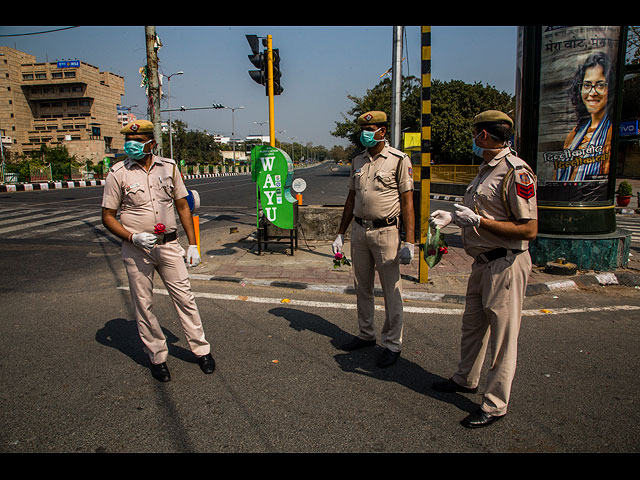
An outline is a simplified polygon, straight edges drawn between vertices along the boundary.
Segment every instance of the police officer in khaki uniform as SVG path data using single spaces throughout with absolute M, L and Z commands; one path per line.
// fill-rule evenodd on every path
M 125 148 L 128 158 L 112 166 L 105 182 L 102 206 L 102 223 L 109 231 L 123 240 L 122 255 L 128 277 L 139 335 L 150 359 L 152 375 L 158 380 L 165 382 L 170 380 L 170 374 L 166 364 L 168 353 L 166 339 L 152 310 L 152 295 L 154 271 L 158 271 L 171 297 L 190 348 L 197 358 L 200 367 L 204 373 L 213 373 L 215 364 L 205 337 L 199 312 L 191 289 L 184 257 L 185 252 L 177 240 L 177 227 L 174 208 L 174 203 L 188 240 L 187 263 L 194 266 L 200 262 L 191 212 L 187 200 L 188 192 L 174 160 L 159 157 L 150 152 L 156 144 L 153 133 L 153 123 L 145 120 L 136 120 L 121 130 L 125 137 Z M 120 209 L 120 222 L 115 216 Z M 157 234 L 162 228 L 163 224 L 165 232 Z
M 359 334 L 341 348 L 349 351 L 364 347 L 377 345 L 374 324 L 374 277 L 377 269 L 383 291 L 385 304 L 385 321 L 381 333 L 381 343 L 384 348 L 377 365 L 383 368 L 394 364 L 399 357 L 402 345 L 403 313 L 401 281 L 399 264 L 409 264 L 414 256 L 414 233 L 413 182 L 411 162 L 406 154 L 389 146 L 385 138 L 387 130 L 387 117 L 384 112 L 372 111 L 362 115 L 356 120 L 361 129 L 360 142 L 367 148 L 353 158 L 349 183 L 349 192 L 345 203 L 337 238 L 333 245 L 334 253 L 343 249 L 344 233 L 353 219 L 351 239 L 351 252 L 357 301 L 357 313 Z M 404 224 L 407 242 L 401 245 L 400 229 L 401 220 Z
M 475 259 L 467 286 L 465 310 L 462 321 L 461 357 L 456 373 L 448 381 L 434 383 L 433 387 L 436 391 L 473 393 L 477 391 L 481 369 L 489 342 L 491 346 L 491 364 L 482 403 L 479 409 L 462 420 L 462 425 L 469 428 L 486 427 L 506 415 L 517 359 L 517 345 L 524 295 L 532 266 L 527 244 L 537 236 L 536 178 L 528 165 L 514 154 L 510 147 L 513 122 L 504 112 L 489 110 L 474 117 L 473 135 L 474 153 L 484 159 L 475 178 L 466 190 L 463 205 L 456 205 L 453 213 L 440 210 L 433 212 L 430 218 L 431 226 L 441 228 L 452 222 L 460 227 L 465 251 Z

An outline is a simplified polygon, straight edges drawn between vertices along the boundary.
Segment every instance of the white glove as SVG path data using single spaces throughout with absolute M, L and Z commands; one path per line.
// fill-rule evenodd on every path
M 339 233 L 332 245 L 333 253 L 341 252 L 344 245 L 344 235 Z
M 432 228 L 443 228 L 453 221 L 453 216 L 450 212 L 442 210 L 437 210 L 432 213 L 429 218 L 429 223 Z
M 132 239 L 132 243 L 140 247 L 148 249 L 152 249 L 155 245 L 157 241 L 156 235 L 149 233 L 145 233 L 141 233 L 133 234 Z
M 398 257 L 400 264 L 410 264 L 414 257 L 414 246 L 412 243 L 404 242 L 402 247 L 399 252 Z
M 187 251 L 186 260 L 187 266 L 194 267 L 201 262 L 201 258 L 199 254 L 197 245 L 189 245 Z
M 480 222 L 482 217 L 474 212 L 469 208 L 465 206 L 454 204 L 456 210 L 453 215 L 453 222 L 457 225 L 461 227 L 480 227 Z

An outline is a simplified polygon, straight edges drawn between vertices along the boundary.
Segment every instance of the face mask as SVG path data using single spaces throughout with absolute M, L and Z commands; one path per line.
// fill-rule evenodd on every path
M 487 149 L 477 146 L 476 141 L 475 141 L 478 136 L 482 134 L 482 132 L 481 132 L 473 138 L 472 143 L 472 149 L 474 154 L 479 157 L 483 158 L 483 154 L 485 150 L 502 150 L 500 149 L 505 147 L 503 147 L 495 149 Z M 506 142 L 504 146 L 510 146 L 510 142 Z M 499 140 L 494 136 L 490 134 L 488 134 L 494 139 Z
M 125 142 L 124 147 L 125 153 L 131 158 L 135 160 L 141 160 L 148 154 L 144 152 L 144 146 L 148 143 L 152 142 L 152 140 L 147 140 L 149 141 L 143 143 L 136 141 L 131 140 Z
M 481 132 L 473 138 L 472 143 L 472 148 L 474 155 L 475 155 L 482 158 L 483 156 L 484 149 L 478 146 L 477 145 L 475 139 L 483 132 Z
M 376 140 L 374 137 L 375 133 L 381 129 L 379 128 L 373 132 L 364 130 L 361 133 L 360 137 L 360 141 L 364 147 L 372 147 L 382 140 Z

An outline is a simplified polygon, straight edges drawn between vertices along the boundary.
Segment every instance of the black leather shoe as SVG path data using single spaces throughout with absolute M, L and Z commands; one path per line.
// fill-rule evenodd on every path
M 467 428 L 479 428 L 488 426 L 504 417 L 506 415 L 497 416 L 488 414 L 481 409 L 479 409 L 474 412 L 461 421 L 461 425 Z
M 342 350 L 351 351 L 366 347 L 376 346 L 376 340 L 364 340 L 358 337 L 354 337 L 351 341 L 345 344 L 341 348 Z
M 215 362 L 211 354 L 206 354 L 198 358 L 198 363 L 202 371 L 206 374 L 210 374 L 214 372 L 215 368 Z
M 165 362 L 160 364 L 151 364 L 151 370 L 152 376 L 156 379 L 161 382 L 167 382 L 171 379 L 169 371 Z
M 400 352 L 394 352 L 386 348 L 385 348 L 382 353 L 376 365 L 380 368 L 384 368 L 388 367 L 392 365 L 397 361 L 400 356 Z
M 472 393 L 476 393 L 478 389 L 477 387 L 473 388 L 470 388 L 462 386 L 457 383 L 450 378 L 446 381 L 434 382 L 431 387 L 438 392 L 451 393 L 455 392 Z

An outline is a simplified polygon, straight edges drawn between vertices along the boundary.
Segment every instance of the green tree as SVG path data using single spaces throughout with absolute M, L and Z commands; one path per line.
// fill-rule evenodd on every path
M 361 148 L 359 141 L 360 130 L 356 123 L 356 119 L 362 114 L 372 110 L 383 111 L 387 113 L 388 118 L 390 118 L 391 104 L 392 83 L 389 78 L 385 78 L 376 85 L 373 89 L 367 90 L 366 95 L 362 97 L 347 94 L 347 98 L 355 104 L 343 117 L 344 122 L 336 122 L 336 128 L 331 134 L 336 137 L 348 139 L 352 145 L 347 148 L 347 153 L 350 157 Z M 409 131 L 420 131 L 420 84 L 415 76 L 403 77 L 401 91 L 401 129 Z
M 39 168 L 51 165 L 52 176 L 54 180 L 60 180 L 70 175 L 70 167 L 80 168 L 84 166 L 85 164 L 76 160 L 76 157 L 69 154 L 66 146 L 47 147 L 46 145 L 42 144 L 39 151 L 26 155 L 22 155 L 14 161 L 7 161 L 6 168 L 6 172 L 17 172 L 19 175 L 19 181 L 29 181 L 31 168 Z
M 465 164 L 473 161 L 471 135 L 473 118 L 480 112 L 490 109 L 500 110 L 512 116 L 515 109 L 515 97 L 505 92 L 501 92 L 491 86 L 485 86 L 478 82 L 470 84 L 457 80 L 446 82 L 434 80 L 431 87 L 432 105 L 431 152 L 434 163 L 450 163 Z
M 515 97 L 505 92 L 500 92 L 494 87 L 478 83 L 470 84 L 457 80 L 446 82 L 433 79 L 431 87 L 431 150 L 434 163 L 454 163 L 463 164 L 472 162 L 471 135 L 473 117 L 482 111 L 489 109 L 501 110 L 508 114 L 513 114 L 515 107 Z M 368 89 L 364 97 L 347 96 L 355 105 L 343 116 L 344 122 L 336 122 L 336 129 L 332 132 L 333 136 L 348 139 L 351 144 L 346 150 L 349 157 L 361 149 L 359 142 L 359 128 L 354 120 L 361 114 L 371 110 L 385 111 L 390 118 L 391 107 L 391 82 L 387 77 L 372 89 Z M 421 132 L 421 102 L 422 86 L 415 77 L 404 77 L 402 87 L 401 118 L 401 131 Z
M 222 159 L 220 152 L 221 146 L 215 143 L 212 136 L 206 132 L 188 130 L 188 124 L 180 120 L 176 120 L 172 122 L 172 134 L 173 154 L 174 160 L 179 161 L 184 160 L 186 164 L 190 165 L 201 164 L 213 164 L 218 163 Z M 163 144 L 165 151 L 165 156 L 170 156 L 170 143 L 168 133 L 163 133 Z

